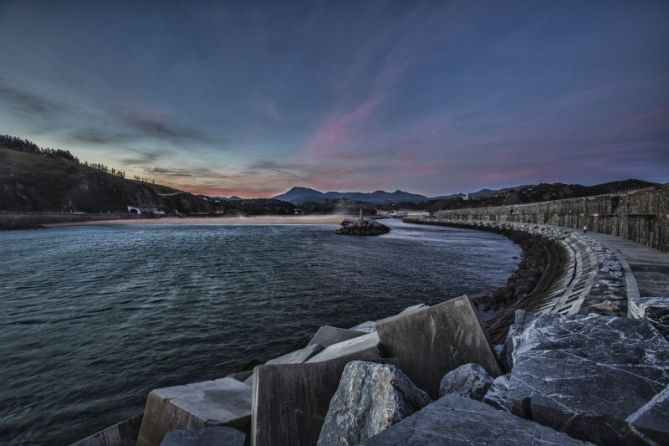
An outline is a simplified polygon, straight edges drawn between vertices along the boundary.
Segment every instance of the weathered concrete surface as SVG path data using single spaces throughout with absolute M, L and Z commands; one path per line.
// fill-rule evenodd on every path
M 455 395 L 448 395 L 431 404 L 379 434 L 363 442 L 360 446 L 471 446 L 475 445 L 498 446 L 528 446 L 532 445 L 559 446 L 584 445 L 589 444 L 569 437 L 565 434 L 494 408 L 480 402 Z
M 367 321 L 357 325 L 351 328 L 353 330 L 369 333 L 376 331 L 378 325 L 382 323 L 397 319 L 413 313 L 428 307 L 425 303 L 421 303 L 419 304 L 413 305 L 406 308 L 399 313 L 376 321 Z
M 377 332 L 373 332 L 368 334 L 357 337 L 331 345 L 319 353 L 310 358 L 307 362 L 311 363 L 320 362 L 336 359 L 363 360 L 370 359 L 374 359 L 382 356 L 380 348 L 380 341 Z
M 223 378 L 217 380 L 201 382 L 153 390 L 148 397 L 138 439 L 137 446 L 158 446 L 167 432 L 178 429 L 219 425 L 226 425 L 247 431 L 250 424 L 251 410 L 251 387 L 232 378 Z
M 563 317 L 551 314 L 537 315 L 518 311 L 505 348 L 513 366 L 506 383 L 497 381 L 484 400 L 509 408 L 515 414 L 568 433 L 572 437 L 608 445 L 641 444 L 624 420 L 669 384 L 669 343 L 648 321 L 593 315 L 575 315 Z
M 401 368 L 418 387 L 425 390 L 433 399 L 438 396 L 440 381 L 447 372 L 467 363 L 475 363 L 480 365 L 493 376 L 498 376 L 501 371 L 491 346 L 481 326 L 477 315 L 467 296 L 462 296 L 431 307 L 423 309 L 409 315 L 380 324 L 377 329 L 378 334 L 387 355 L 397 358 Z
M 365 334 L 365 332 L 352 330 L 353 329 L 344 329 L 325 325 L 327 326 L 321 326 L 314 335 L 309 342 L 308 345 L 319 344 L 324 348 L 334 344 L 348 340 Z
M 404 418 L 419 410 L 431 401 L 427 393 L 417 388 L 401 370 L 392 364 L 382 364 L 360 361 L 352 361 L 344 369 L 338 388 L 331 401 L 318 440 L 318 446 L 352 446 L 383 431 Z
M 664 390 L 650 400 L 650 401 L 628 417 L 627 421 L 635 435 L 648 444 L 669 445 L 669 387 L 666 387 Z
M 320 344 L 316 343 L 312 343 L 301 349 L 291 352 L 268 361 L 266 364 L 289 364 L 302 363 L 306 361 L 317 353 L 323 350 L 324 347 Z
M 630 192 L 517 205 L 437 211 L 435 217 L 469 221 L 488 221 L 526 223 L 577 228 L 588 227 L 590 231 L 613 235 L 634 241 L 664 251 L 669 251 L 669 184 Z
M 212 427 L 196 428 L 170 431 L 165 436 L 160 446 L 245 446 L 246 435 L 238 430 L 229 427 L 219 426 L 210 426 Z
M 72 444 L 71 446 L 135 446 L 138 436 L 142 419 L 142 414 L 133 417 L 111 426 L 97 433 Z
M 251 445 L 258 446 L 290 445 L 295 446 L 312 446 L 316 443 L 331 400 L 338 387 L 342 373 L 349 359 L 340 359 L 325 362 L 277 365 L 265 365 L 256 367 L 254 373 L 253 394 L 253 411 L 251 433 Z M 379 359 L 374 362 L 393 363 L 392 359 Z
M 470 363 L 461 366 L 447 373 L 441 380 L 439 392 L 440 397 L 450 394 L 455 394 L 463 397 L 481 401 L 493 383 L 493 379 L 482 367 L 477 364 Z

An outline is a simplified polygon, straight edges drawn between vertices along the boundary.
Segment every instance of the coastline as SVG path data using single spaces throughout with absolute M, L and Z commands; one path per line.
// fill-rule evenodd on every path
M 121 219 L 55 223 L 43 224 L 44 227 L 55 227 L 89 225 L 134 225 L 138 224 L 147 225 L 337 225 L 348 216 L 335 214 L 336 215 L 310 216 L 275 216 L 223 217 L 178 217 Z

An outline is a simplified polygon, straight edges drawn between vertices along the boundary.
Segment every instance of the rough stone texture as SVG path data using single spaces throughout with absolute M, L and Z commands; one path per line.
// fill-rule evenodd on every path
M 141 414 L 111 426 L 97 433 L 72 444 L 71 446 L 135 446 L 138 436 L 142 419 Z
M 504 386 L 494 386 L 484 400 L 502 401 L 501 406 L 510 408 L 513 413 L 565 432 L 573 437 L 608 445 L 641 444 L 624 420 L 669 384 L 669 344 L 648 321 L 594 315 L 577 315 L 562 317 L 553 314 L 535 315 L 518 310 L 515 323 L 510 330 L 506 348 L 513 366 L 508 376 L 508 386 L 504 395 Z
M 339 328 L 325 325 L 327 326 L 321 326 L 314 335 L 309 342 L 308 345 L 319 344 L 324 348 L 334 344 L 348 340 L 365 334 L 365 332 Z
M 432 401 L 425 392 L 417 388 L 403 372 L 392 364 L 379 364 L 361 361 L 352 361 L 344 369 L 338 388 L 331 401 L 318 440 L 318 446 L 352 446 L 379 433 L 428 404 Z
M 256 367 L 254 371 L 253 396 L 253 410 L 251 434 L 251 444 L 255 446 L 276 446 L 280 445 L 303 446 L 312 446 L 316 443 L 331 400 L 338 387 L 342 373 L 346 365 L 352 359 L 344 358 L 325 362 L 300 364 L 266 365 Z M 393 359 L 376 358 L 374 362 L 392 363 Z
M 317 353 L 323 350 L 324 347 L 320 344 L 316 343 L 312 343 L 303 348 L 286 354 L 278 357 L 267 362 L 266 364 L 291 364 L 302 363 L 306 361 Z
M 641 298 L 630 302 L 630 312 L 633 317 L 646 319 L 658 329 L 663 334 L 665 338 L 669 339 L 669 297 L 652 297 L 650 298 Z
M 149 394 L 139 435 L 137 446 L 158 446 L 167 432 L 177 429 L 218 425 L 228 425 L 243 431 L 247 431 L 250 424 L 251 410 L 251 387 L 232 378 L 223 378 L 217 380 L 201 382 L 154 390 Z
M 635 435 L 648 444 L 669 445 L 669 386 L 627 418 L 627 421 Z
M 374 359 L 382 356 L 381 354 L 379 337 L 376 331 L 368 334 L 354 338 L 332 345 L 310 358 L 307 362 L 311 363 L 316 362 L 321 362 L 336 359 L 342 359 L 349 358 L 349 360 L 359 359 L 358 360 Z
M 211 426 L 213 427 L 198 428 L 179 430 L 174 430 L 167 433 L 162 441 L 161 446 L 245 446 L 246 435 L 238 430 L 232 428 L 220 426 Z
M 504 410 L 511 413 L 511 408 L 507 397 L 509 390 L 509 375 L 503 375 L 496 378 L 482 400 L 485 403 L 497 409 Z
M 494 353 L 482 328 L 475 310 L 467 296 L 462 296 L 431 307 L 420 310 L 412 314 L 380 324 L 377 329 L 378 335 L 387 354 L 398 359 L 401 368 L 418 387 L 425 390 L 433 398 L 438 396 L 440 382 L 445 373 L 467 363 L 478 363 L 493 376 L 498 376 L 501 372 Z
M 471 446 L 475 445 L 498 446 L 565 446 L 590 444 L 569 437 L 565 434 L 494 408 L 480 402 L 455 395 L 447 395 L 377 435 L 363 442 L 360 446 Z
M 493 383 L 493 379 L 482 367 L 477 364 L 469 363 L 459 367 L 446 374 L 441 381 L 439 393 L 440 397 L 450 394 L 456 394 L 460 396 L 481 401 Z

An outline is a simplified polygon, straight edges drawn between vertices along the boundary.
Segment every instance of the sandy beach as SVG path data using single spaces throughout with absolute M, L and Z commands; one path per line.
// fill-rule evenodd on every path
M 186 217 L 182 218 L 176 217 L 155 218 L 147 219 L 125 219 L 60 223 L 44 224 L 45 227 L 54 227 L 80 225 L 339 225 L 343 219 L 351 217 L 350 216 L 340 215 L 324 215 L 322 216 L 267 216 L 237 217 Z

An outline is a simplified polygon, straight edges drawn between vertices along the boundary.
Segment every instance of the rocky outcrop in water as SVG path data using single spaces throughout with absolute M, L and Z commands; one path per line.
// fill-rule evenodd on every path
M 390 364 L 379 364 L 362 361 L 352 361 L 346 367 L 342 375 L 339 387 L 332 399 L 319 436 L 318 446 L 353 446 L 377 434 L 420 409 L 431 401 L 427 393 L 416 387 L 400 369 Z
M 442 397 L 448 394 L 455 394 L 464 397 L 481 401 L 493 383 L 493 379 L 485 370 L 485 369 L 477 364 L 471 363 L 459 367 L 445 375 L 440 384 L 439 395 Z
M 337 234 L 363 236 L 368 236 L 381 235 L 390 232 L 390 228 L 387 226 L 382 224 L 375 220 L 365 219 L 357 219 L 355 220 L 345 220 L 341 223 L 341 227 L 336 232 Z

